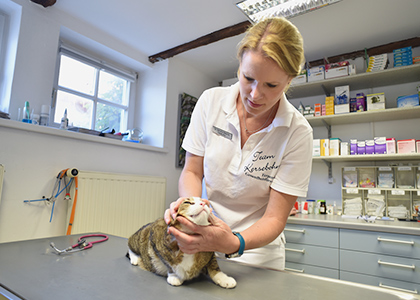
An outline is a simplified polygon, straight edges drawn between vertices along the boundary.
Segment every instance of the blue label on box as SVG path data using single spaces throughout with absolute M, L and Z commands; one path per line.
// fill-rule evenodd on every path
M 397 107 L 404 107 L 419 106 L 419 95 L 417 94 L 412 94 L 414 95 L 402 96 L 397 98 Z
M 393 53 L 398 53 L 402 52 L 411 51 L 412 49 L 412 47 L 410 46 L 408 47 L 406 47 L 393 50 Z

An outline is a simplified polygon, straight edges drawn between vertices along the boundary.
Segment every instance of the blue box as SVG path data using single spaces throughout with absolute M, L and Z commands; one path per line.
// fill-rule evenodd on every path
M 393 52 L 394 54 L 403 52 L 412 51 L 412 47 L 410 46 L 408 47 L 406 47 L 393 50 Z
M 419 94 L 412 94 L 414 95 L 402 96 L 398 97 L 397 100 L 397 107 L 408 107 L 419 106 Z

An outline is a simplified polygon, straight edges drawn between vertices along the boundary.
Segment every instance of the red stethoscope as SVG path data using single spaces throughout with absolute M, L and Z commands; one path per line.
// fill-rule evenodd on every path
M 61 250 L 57 248 L 53 242 L 50 243 L 50 246 L 59 254 L 64 254 L 76 252 L 86 250 L 90 248 L 92 248 L 93 244 L 104 242 L 108 240 L 108 236 L 104 234 L 88 234 L 90 235 L 84 235 L 82 236 L 78 239 L 78 243 L 71 246 L 65 249 Z M 93 237 L 100 237 L 103 239 L 94 240 L 96 241 L 87 242 L 86 239 Z

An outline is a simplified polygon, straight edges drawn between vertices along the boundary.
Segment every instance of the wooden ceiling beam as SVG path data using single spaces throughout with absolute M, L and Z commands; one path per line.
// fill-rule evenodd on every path
M 396 49 L 412 46 L 411 47 L 420 47 L 420 37 L 415 37 L 409 39 L 403 40 L 382 45 L 366 49 L 367 56 L 372 56 L 387 53 L 392 53 Z M 334 63 L 345 60 L 352 59 L 365 56 L 365 49 L 360 50 L 333 56 L 327 58 L 330 63 Z M 324 64 L 324 59 L 320 59 L 309 62 L 309 65 L 312 67 L 318 66 Z
M 53 5 L 56 3 L 56 0 L 30 0 L 33 2 L 41 5 L 45 8 Z
M 227 38 L 235 36 L 244 33 L 251 24 L 249 21 L 244 21 L 244 22 L 216 31 L 201 37 L 197 39 L 183 44 L 148 57 L 150 62 L 154 63 L 158 61 L 164 60 L 171 57 L 189 50 L 210 44 L 221 40 Z

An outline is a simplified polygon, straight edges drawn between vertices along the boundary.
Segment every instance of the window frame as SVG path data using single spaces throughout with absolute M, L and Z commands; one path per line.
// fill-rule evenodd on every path
M 50 119 L 55 126 L 58 127 L 59 123 L 54 122 L 58 91 L 60 91 L 84 98 L 92 101 L 93 105 L 92 112 L 91 128 L 86 128 L 90 130 L 94 130 L 97 122 L 96 116 L 98 104 L 104 104 L 121 109 L 124 111 L 120 126 L 120 132 L 126 131 L 129 126 L 129 122 L 130 110 L 133 106 L 135 95 L 135 88 L 138 78 L 138 74 L 134 71 L 117 67 L 112 62 L 97 58 L 93 54 L 88 54 L 79 49 L 75 48 L 60 41 L 57 57 L 52 99 L 51 115 Z M 60 64 L 62 55 L 66 56 L 96 69 L 96 74 L 94 92 L 93 96 L 82 92 L 61 86 L 58 85 L 59 80 Z M 98 93 L 100 71 L 104 71 L 127 81 L 127 92 L 129 93 L 127 101 L 127 105 L 117 103 L 99 98 Z

